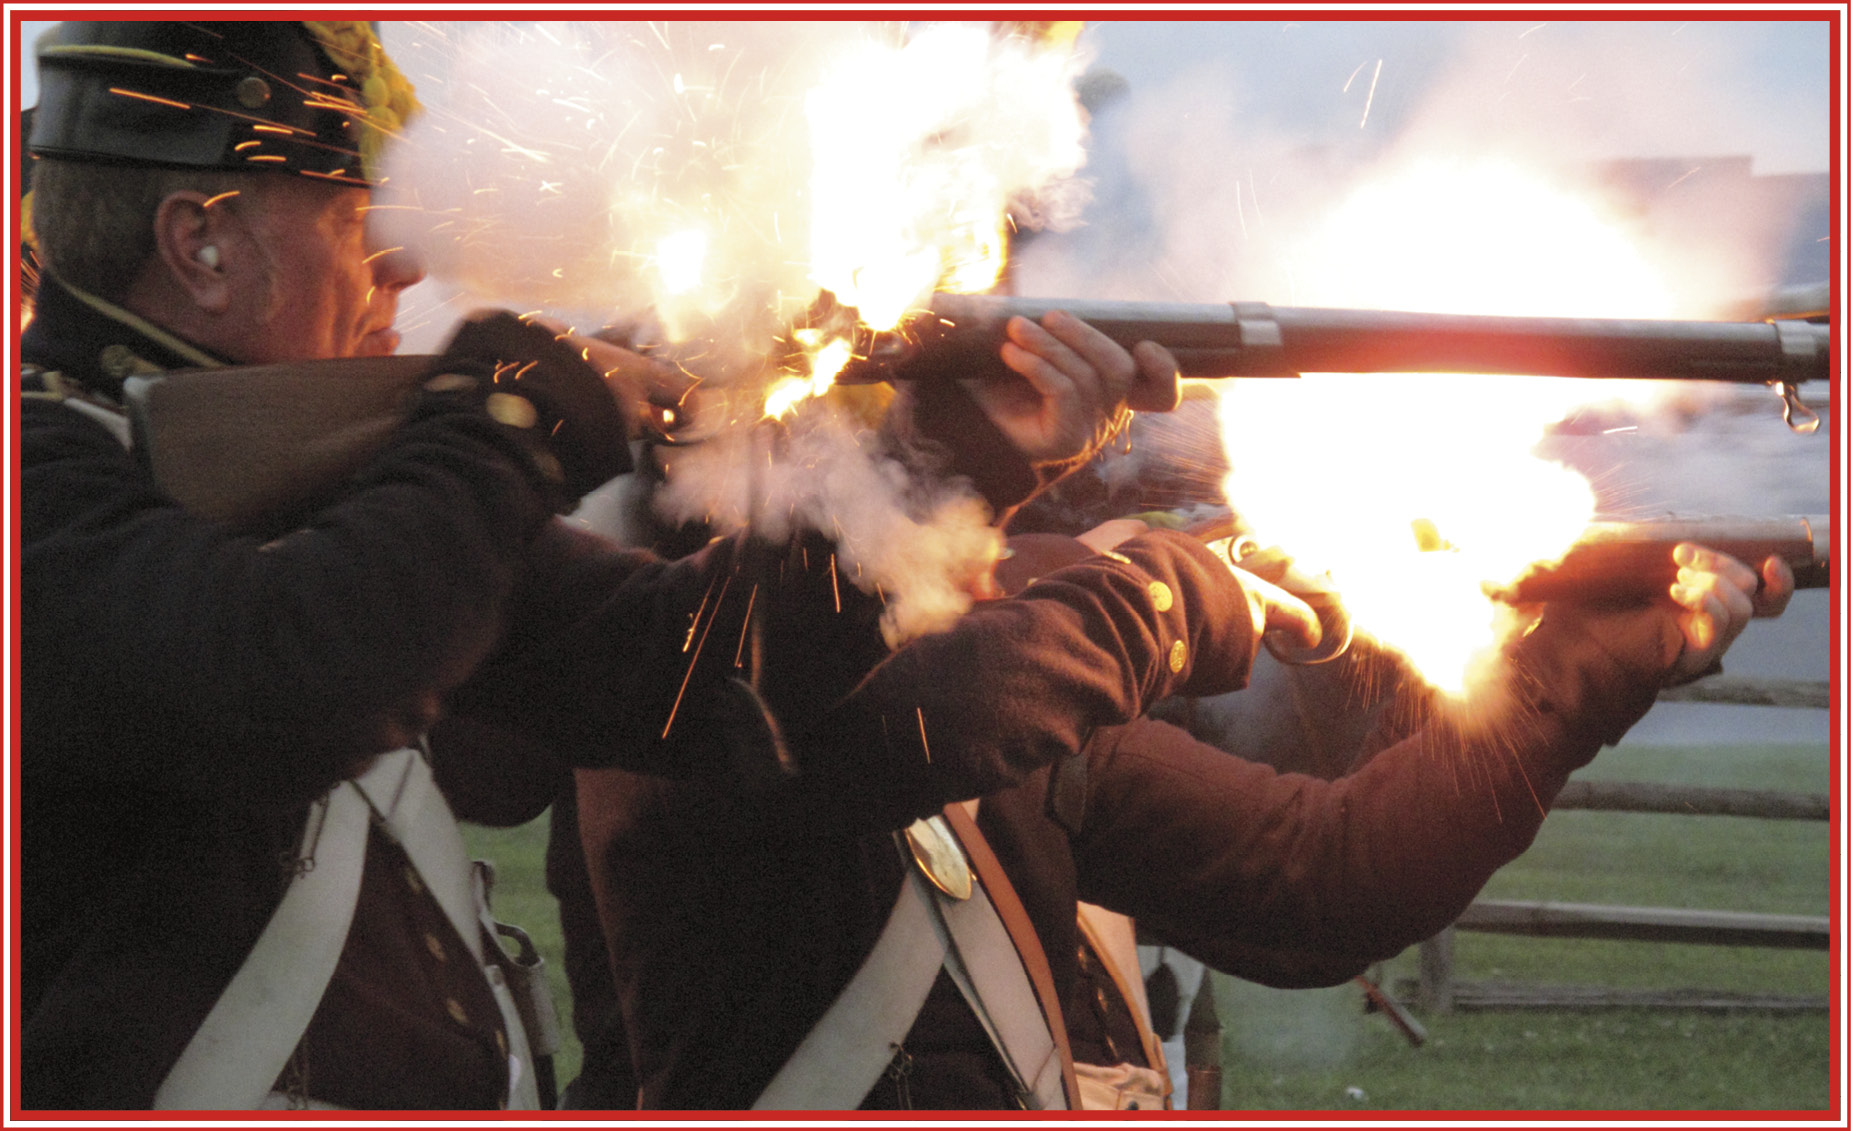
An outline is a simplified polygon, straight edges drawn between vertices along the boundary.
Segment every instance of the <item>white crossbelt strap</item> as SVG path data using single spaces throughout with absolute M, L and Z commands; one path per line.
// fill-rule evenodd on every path
M 404 749 L 381 756 L 365 774 L 332 790 L 321 813 L 311 813 L 304 839 L 312 841 L 313 866 L 295 877 L 243 966 L 233 978 L 155 1095 L 155 1109 L 250 1110 L 261 1108 L 317 1009 L 345 944 L 363 878 L 370 813 L 376 809 L 480 965 L 485 953 L 470 862 L 453 817 L 419 752 Z M 490 963 L 486 970 L 511 1040 L 511 1106 L 538 1107 L 521 1024 L 499 968 Z
M 863 965 L 755 1102 L 756 1110 L 851 1110 L 858 1106 L 885 1069 L 913 1023 L 944 961 L 943 939 L 935 929 L 931 904 L 935 894 L 917 870 L 909 868 L 886 926 Z
M 370 810 L 355 782 L 336 787 L 307 821 L 304 855 L 314 862 L 295 877 L 243 966 L 228 985 L 156 1093 L 155 1109 L 247 1110 L 261 1107 L 312 1017 L 338 961 L 352 919 L 364 867 Z M 401 751 L 378 759 L 365 778 L 398 776 Z
M 941 967 L 950 974 L 1026 1095 L 1027 1101 L 1042 1109 L 1065 1109 L 1061 1060 L 1032 985 L 1008 933 L 980 883 L 973 886 L 971 898 L 958 901 L 942 894 L 911 866 L 879 939 L 859 970 L 754 1103 L 755 1110 L 850 1110 L 858 1106 L 891 1062 L 913 1024 Z
M 948 935 L 944 966 L 978 1017 L 1019 1084 L 1026 1090 L 1033 1107 L 1042 1110 L 1066 1110 L 1061 1058 L 1034 989 L 1006 927 L 979 884 L 968 901 L 934 900 L 934 905 L 941 914 L 939 929 Z
M 426 760 L 411 750 L 403 773 L 394 779 L 379 780 L 370 774 L 360 780 L 375 809 L 386 816 L 386 824 L 481 969 L 497 1003 L 509 1041 L 509 1109 L 539 1109 L 538 1083 L 523 1025 L 498 955 L 488 953 L 487 947 L 497 945 L 485 889 L 469 855 L 452 811 L 435 783 Z

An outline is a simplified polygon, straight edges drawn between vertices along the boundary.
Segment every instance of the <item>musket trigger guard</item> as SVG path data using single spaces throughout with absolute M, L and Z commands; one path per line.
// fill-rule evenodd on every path
M 1311 666 L 1331 662 L 1345 655 L 1349 650 L 1354 638 L 1354 626 L 1334 593 L 1328 590 L 1295 593 L 1311 607 L 1324 633 L 1319 644 L 1309 648 L 1286 643 L 1277 631 L 1263 633 L 1262 642 L 1268 652 L 1279 662 L 1291 666 Z
M 1783 420 L 1792 431 L 1798 434 L 1813 434 L 1821 424 L 1818 415 L 1801 401 L 1798 388 L 1794 382 L 1778 382 L 1778 392 L 1782 401 Z

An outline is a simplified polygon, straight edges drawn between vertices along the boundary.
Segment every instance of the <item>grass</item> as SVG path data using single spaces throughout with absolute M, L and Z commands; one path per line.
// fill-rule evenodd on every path
M 1224 1107 L 1230 1110 L 1368 1111 L 1646 1111 L 1819 1112 L 1833 1104 L 1831 1019 L 1825 1012 L 1742 1014 L 1639 1010 L 1462 1012 L 1421 1018 L 1430 1040 L 1412 1048 L 1383 1017 L 1364 1013 L 1359 989 L 1275 991 L 1216 975 L 1217 1004 L 1224 1026 Z M 1550 816 L 1532 850 L 1494 877 L 1486 897 L 1817 914 L 1827 913 L 1834 848 L 1823 823 L 1563 811 Z M 1455 943 L 1456 974 L 1464 980 L 1824 994 L 1834 989 L 1828 957 L 1820 952 L 1571 940 L 1540 940 L 1460 932 Z M 1600 755 L 1585 777 L 1820 792 L 1826 791 L 1829 753 L 1822 747 L 1615 748 Z M 542 866 L 547 820 L 512 830 L 466 829 L 472 852 L 497 864 L 496 916 L 529 930 L 552 971 L 555 997 L 569 1029 L 557 914 L 544 888 Z M 1407 951 L 1377 972 L 1385 985 L 1416 976 L 1416 952 Z M 576 1076 L 581 1053 L 570 1032 L 556 1062 L 561 1085 Z
M 1831 1023 L 1828 1013 L 1732 1013 L 1642 1009 L 1465 1011 L 1421 1018 L 1430 1040 L 1415 1049 L 1381 1016 L 1363 1014 L 1360 990 L 1274 991 L 1217 975 L 1216 998 L 1224 1024 L 1224 1106 L 1230 1109 L 1322 1111 L 1644 1111 L 1820 1112 L 1833 1104 Z M 1498 873 L 1484 893 L 1489 898 L 1534 899 L 1818 915 L 1829 911 L 1833 844 L 1822 822 L 1562 811 L 1550 816 L 1533 849 Z M 1459 980 L 1828 995 L 1834 988 L 1829 957 L 1817 951 L 1583 940 L 1546 940 L 1459 932 L 1454 941 L 1455 972 Z M 1820 747 L 1621 749 L 1605 752 L 1585 777 L 1820 792 L 1827 790 L 1828 753 Z M 1386 985 L 1415 978 L 1418 952 L 1410 950 L 1377 972 Z

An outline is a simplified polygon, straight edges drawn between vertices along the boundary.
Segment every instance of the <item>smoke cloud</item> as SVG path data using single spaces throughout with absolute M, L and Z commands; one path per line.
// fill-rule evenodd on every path
M 793 338 L 826 294 L 881 327 L 940 288 L 988 287 L 1001 267 L 1005 218 L 1054 228 L 1074 221 L 1083 202 L 1084 121 L 1073 92 L 1078 56 L 1041 32 L 1002 33 L 985 24 L 656 22 L 402 24 L 389 43 L 428 108 L 400 145 L 379 215 L 465 303 L 544 311 L 587 330 L 616 329 L 629 343 L 675 363 L 701 383 L 699 444 L 676 450 L 658 505 L 666 518 L 783 539 L 797 526 L 836 535 L 844 577 L 889 599 L 888 634 L 895 640 L 943 625 L 969 605 L 969 584 L 1000 548 L 985 507 L 959 482 L 934 490 L 910 483 L 852 411 L 821 399 L 776 422 L 765 422 L 765 390 L 781 378 L 811 378 L 809 351 Z
M 1082 232 L 1029 244 L 1015 272 L 1022 291 L 1042 295 L 1204 301 L 1259 298 L 1281 304 L 1334 305 L 1333 293 L 1354 292 L 1353 271 L 1390 274 L 1393 262 L 1311 260 L 1306 249 L 1355 188 L 1425 158 L 1517 165 L 1599 201 L 1630 230 L 1672 292 L 1678 317 L 1715 317 L 1718 307 L 1764 293 L 1780 280 L 1788 240 L 1801 217 L 1751 193 L 1745 173 L 1824 172 L 1829 151 L 1827 24 L 1693 23 L 1670 19 L 1638 22 L 1202 23 L 1193 37 L 1156 24 L 1100 27 L 1102 67 L 1123 69 L 1116 91 L 1096 108 L 1090 168 L 1099 200 Z M 1420 235 L 1443 248 L 1449 236 L 1443 225 L 1431 225 Z M 1501 217 L 1508 228 L 1526 225 L 1517 201 Z M 1627 179 L 1615 180 L 1612 162 L 1631 163 Z
M 1262 300 L 1280 305 L 1637 318 L 1744 317 L 1734 310 L 1782 283 L 1794 238 L 1811 222 L 1824 237 L 1827 212 L 1807 213 L 1788 179 L 1754 176 L 1763 152 L 1786 168 L 1826 168 L 1829 25 L 1717 24 L 1667 20 L 1619 24 L 1499 20 L 1470 23 L 1202 23 L 1193 37 L 1146 25 L 1105 25 L 1096 75 L 1091 163 L 1098 204 L 1081 230 L 1029 241 L 1015 265 L 1016 287 L 1028 295 L 1159 301 Z M 1335 578 L 1358 625 L 1406 648 L 1409 633 L 1364 614 L 1360 580 L 1389 580 L 1386 607 L 1435 622 L 1444 593 L 1480 601 L 1473 580 L 1438 576 L 1488 544 L 1502 557 L 1550 559 L 1564 547 L 1505 546 L 1497 515 L 1522 515 L 1522 535 L 1546 529 L 1572 541 L 1587 513 L 1559 465 L 1524 460 L 1549 425 L 1624 394 L 1626 405 L 1585 414 L 1605 424 L 1679 426 L 1695 409 L 1753 398 L 1770 430 L 1784 431 L 1764 391 L 1703 385 L 1660 407 L 1667 382 L 1309 380 L 1219 382 L 1229 465 L 1228 500 L 1263 538 Z M 1599 485 L 1608 503 L 1650 504 L 1643 466 L 1615 475 L 1611 459 Z M 1448 530 L 1449 553 L 1426 553 L 1409 533 L 1415 522 Z M 1404 550 L 1420 574 L 1393 575 L 1389 559 Z M 1454 497 L 1489 484 L 1493 494 L 1461 509 Z M 1464 608 L 1458 618 L 1489 620 L 1482 608 Z M 1434 593 L 1414 583 L 1432 573 Z

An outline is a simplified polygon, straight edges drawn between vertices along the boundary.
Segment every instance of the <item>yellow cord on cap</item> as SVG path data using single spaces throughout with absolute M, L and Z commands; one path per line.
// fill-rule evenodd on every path
M 381 174 L 380 160 L 387 137 L 396 136 L 422 108 L 412 84 L 393 63 L 367 21 L 302 21 L 334 63 L 359 87 L 363 101 L 360 147 L 364 176 L 377 182 Z

